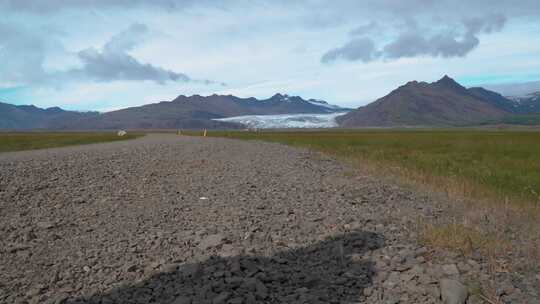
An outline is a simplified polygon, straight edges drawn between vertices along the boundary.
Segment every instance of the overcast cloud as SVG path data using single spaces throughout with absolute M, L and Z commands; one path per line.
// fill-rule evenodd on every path
M 366 26 L 360 27 L 352 31 L 351 35 L 355 37 L 343 46 L 330 50 L 322 56 L 321 61 L 327 63 L 339 59 L 354 61 L 359 60 L 365 62 L 381 59 L 397 59 L 407 57 L 427 56 L 436 57 L 462 57 L 466 55 L 479 45 L 480 41 L 479 35 L 500 32 L 504 27 L 507 18 L 502 15 L 487 15 L 489 16 L 466 19 L 456 25 L 444 26 L 435 30 L 419 25 L 415 22 L 408 22 L 390 42 L 376 47 L 373 31 L 378 28 L 377 23 L 371 23 Z
M 17 103 L 34 103 L 38 105 L 60 105 L 70 108 L 93 109 L 111 103 L 110 97 L 129 105 L 173 98 L 180 94 L 196 94 L 229 93 L 245 96 L 267 97 L 277 92 L 303 95 L 308 98 L 319 98 L 347 106 L 358 106 L 383 95 L 396 86 L 412 79 L 432 81 L 447 73 L 470 84 L 478 84 L 474 79 L 497 83 L 507 79 L 526 82 L 539 80 L 540 32 L 540 5 L 537 0 L 510 1 L 420 0 L 349 0 L 331 1 L 309 0 L 301 1 L 279 0 L 231 1 L 203 0 L 0 0 L 0 9 L 3 18 L 0 22 L 0 100 Z
M 42 39 L 43 34 L 38 31 L 34 32 L 28 31 L 22 27 L 18 27 L 12 24 L 0 23 L 0 82 L 9 83 L 33 82 L 41 81 L 45 74 L 43 67 L 43 63 L 47 54 L 54 49 L 58 47 L 53 39 L 49 40 Z
M 42 14 L 57 13 L 62 10 L 77 9 L 97 9 L 116 8 L 129 9 L 141 7 L 156 7 L 166 9 L 176 9 L 183 8 L 197 2 L 196 0 L 154 0 L 150 1 L 144 0 L 63 0 L 1 0 L 0 5 L 3 9 L 17 11 L 29 12 L 37 14 Z
M 101 51 L 94 48 L 89 48 L 78 52 L 78 56 L 83 64 L 82 68 L 69 71 L 68 74 L 84 78 L 87 77 L 99 81 L 132 80 L 150 80 L 162 84 L 168 81 L 178 81 L 187 82 L 192 80 L 187 75 L 140 62 L 128 53 L 130 51 L 143 40 L 148 31 L 147 25 L 136 23 L 125 30 L 113 36 L 104 46 Z

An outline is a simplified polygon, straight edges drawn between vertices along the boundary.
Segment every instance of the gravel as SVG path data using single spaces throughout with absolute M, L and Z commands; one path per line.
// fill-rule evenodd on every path
M 474 261 L 443 252 L 440 261 L 433 259 L 434 252 L 418 244 L 413 227 L 417 218 L 439 215 L 443 204 L 354 171 L 344 164 L 321 154 L 276 144 L 207 138 L 155 134 L 129 141 L 14 153 L 0 153 L 0 303 L 370 303 L 442 303 L 441 293 L 447 303 L 464 303 L 466 280 L 471 277 L 489 277 L 481 261 Z M 520 295 L 513 285 L 506 289 Z
M 440 281 L 441 296 L 445 304 L 460 304 L 465 303 L 468 296 L 468 292 L 467 288 L 463 284 L 458 281 L 449 279 L 444 279 Z

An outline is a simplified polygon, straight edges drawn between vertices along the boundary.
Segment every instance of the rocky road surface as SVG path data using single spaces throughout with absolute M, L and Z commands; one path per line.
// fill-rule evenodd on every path
M 433 259 L 433 252 L 417 243 L 414 226 L 418 217 L 437 217 L 444 206 L 429 199 L 353 171 L 340 162 L 319 154 L 276 144 L 168 135 L 149 135 L 138 140 L 36 151 L 0 154 L 0 303 L 363 303 L 482 303 L 465 284 L 470 279 L 487 277 L 485 266 L 482 262 L 449 254 L 443 258 Z M 502 291 L 501 299 L 510 303 L 524 298 L 518 289 Z

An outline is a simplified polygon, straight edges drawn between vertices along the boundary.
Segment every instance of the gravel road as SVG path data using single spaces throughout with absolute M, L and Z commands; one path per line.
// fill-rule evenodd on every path
M 419 217 L 436 217 L 444 206 L 434 201 L 354 171 L 338 161 L 314 152 L 268 143 L 169 135 L 149 135 L 137 140 L 26 152 L 0 154 L 0 303 L 353 303 L 463 303 L 469 294 L 463 283 L 467 277 L 484 275 L 482 262 L 452 256 L 434 261 L 430 250 L 418 245 L 413 227 Z M 475 303 L 469 295 L 469 303 Z

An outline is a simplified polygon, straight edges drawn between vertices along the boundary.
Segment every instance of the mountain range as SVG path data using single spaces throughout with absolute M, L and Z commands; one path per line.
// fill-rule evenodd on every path
M 76 121 L 90 118 L 98 116 L 99 112 L 82 112 L 66 111 L 57 107 L 53 107 L 45 109 L 39 108 L 32 105 L 22 105 L 18 106 L 0 102 L 0 129 L 69 129 Z
M 332 105 L 324 101 L 312 99 L 306 100 L 298 96 L 292 96 L 281 94 L 276 94 L 270 98 L 261 100 L 254 98 L 241 98 L 230 95 L 220 95 L 202 96 L 198 95 L 188 96 L 181 95 L 171 101 L 167 101 L 102 113 L 65 111 L 59 108 L 42 109 L 32 106 L 18 106 L 0 103 L 0 129 L 73 129 L 77 130 L 94 129 L 198 129 L 202 128 L 217 129 L 227 129 L 244 128 L 244 125 L 236 122 L 220 121 L 216 119 L 238 116 L 253 115 L 300 114 L 319 114 L 341 112 L 351 110 Z
M 412 81 L 396 89 L 387 95 L 367 105 L 336 118 L 341 127 L 391 127 L 414 126 L 467 126 L 501 122 L 510 116 L 540 113 L 540 101 L 529 98 L 516 100 L 505 97 L 495 92 L 478 87 L 470 88 L 464 87 L 448 76 L 445 76 L 441 79 L 432 83 Z
M 231 129 L 250 127 L 332 127 L 336 126 L 348 128 L 367 127 L 448 126 L 469 126 L 489 124 L 540 124 L 540 92 L 517 97 L 505 97 L 500 94 L 480 87 L 466 88 L 448 76 L 432 83 L 412 81 L 394 90 L 387 95 L 367 105 L 354 110 L 331 105 L 324 101 L 280 94 L 276 94 L 268 99 L 240 98 L 232 95 L 190 96 L 181 95 L 173 100 L 102 113 L 65 111 L 57 107 L 44 109 L 33 106 L 17 106 L 0 102 L 0 129 L 45 129 L 68 130 L 129 129 Z
M 540 113 L 540 92 L 535 92 L 520 96 L 512 96 L 507 98 L 513 101 L 516 106 L 518 112 L 523 114 L 532 113 Z

